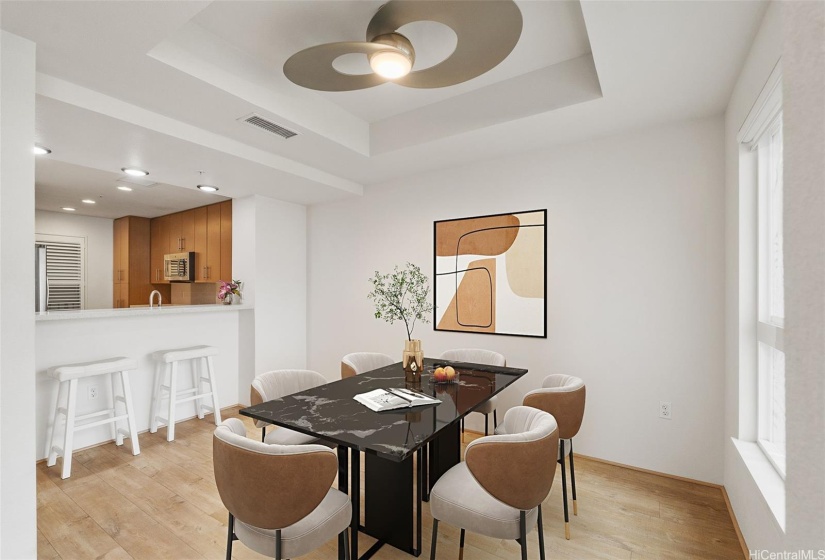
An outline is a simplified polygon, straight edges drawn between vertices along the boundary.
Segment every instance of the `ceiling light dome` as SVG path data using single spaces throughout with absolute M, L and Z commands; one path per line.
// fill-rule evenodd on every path
M 33 153 L 36 155 L 46 155 L 51 153 L 50 149 L 40 145 L 36 144 L 33 147 Z
M 146 176 L 149 174 L 147 171 L 141 169 L 135 168 L 125 167 L 120 169 L 125 173 L 131 176 L 139 177 Z
M 215 192 L 219 190 L 219 188 L 215 186 L 211 185 L 203 184 L 198 184 L 197 188 L 205 192 Z
M 411 71 L 415 58 L 415 52 L 409 40 L 399 33 L 390 33 L 374 38 L 372 43 L 384 44 L 391 48 L 374 53 L 369 56 L 369 62 L 373 71 L 380 76 L 387 79 L 397 79 L 406 76 Z

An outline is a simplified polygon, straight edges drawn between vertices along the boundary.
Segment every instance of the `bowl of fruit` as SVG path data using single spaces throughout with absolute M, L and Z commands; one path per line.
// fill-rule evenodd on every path
M 453 384 L 459 382 L 459 374 L 451 365 L 439 366 L 441 365 L 435 367 L 430 376 L 430 382 L 436 384 Z

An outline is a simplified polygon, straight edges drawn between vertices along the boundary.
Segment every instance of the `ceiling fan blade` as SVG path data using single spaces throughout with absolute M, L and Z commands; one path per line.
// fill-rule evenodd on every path
M 370 40 L 379 35 L 393 32 L 406 24 L 418 21 L 434 21 L 449 26 L 456 34 L 458 39 L 456 48 L 452 55 L 437 65 L 420 71 L 414 71 L 393 83 L 416 88 L 434 88 L 450 86 L 475 78 L 497 66 L 512 52 L 520 37 L 523 25 L 522 15 L 517 5 L 511 0 L 443 0 L 438 2 L 415 0 L 392 0 L 379 9 L 368 25 L 366 38 Z
M 366 55 L 383 50 L 388 50 L 386 45 L 364 42 L 338 42 L 315 46 L 300 51 L 289 58 L 284 65 L 283 70 L 288 79 L 299 86 L 321 91 L 347 91 L 364 89 L 380 85 L 388 81 L 384 78 L 374 73 L 357 75 L 345 74 L 338 71 L 333 67 L 333 61 L 342 55 L 354 53 L 362 53 Z

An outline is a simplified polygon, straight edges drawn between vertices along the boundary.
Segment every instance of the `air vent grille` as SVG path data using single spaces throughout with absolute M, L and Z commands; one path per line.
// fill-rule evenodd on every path
M 252 114 L 238 119 L 246 123 L 282 137 L 283 139 L 288 139 L 297 135 L 297 132 L 295 132 L 268 120 L 255 114 Z

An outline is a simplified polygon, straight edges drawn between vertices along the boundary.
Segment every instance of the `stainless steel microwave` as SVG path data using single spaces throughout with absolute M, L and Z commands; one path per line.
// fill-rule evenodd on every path
M 195 278 L 195 252 L 183 252 L 164 255 L 164 280 L 172 282 L 194 282 Z

